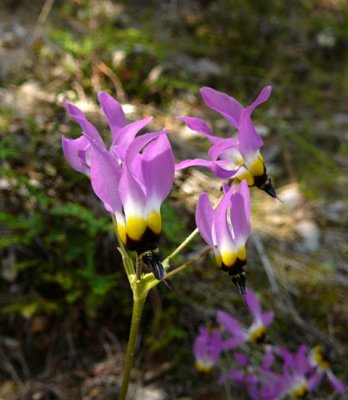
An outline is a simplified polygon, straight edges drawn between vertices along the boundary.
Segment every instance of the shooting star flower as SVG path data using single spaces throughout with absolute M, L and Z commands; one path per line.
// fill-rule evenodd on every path
M 251 116 L 256 107 L 268 100 L 272 90 L 270 86 L 266 86 L 260 93 L 256 100 L 249 106 L 245 108 L 235 99 L 224 93 L 220 92 L 208 87 L 201 88 L 201 94 L 203 99 L 207 106 L 221 114 L 238 132 L 236 138 L 224 139 L 213 136 L 212 132 L 208 125 L 201 119 L 190 117 L 179 117 L 189 128 L 202 134 L 213 144 L 208 153 L 210 160 L 195 159 L 193 160 L 186 160 L 177 164 L 176 169 L 182 169 L 191 166 L 202 166 L 210 168 L 215 175 L 222 179 L 228 179 L 232 178 L 238 181 L 246 180 L 249 186 L 255 186 L 265 191 L 272 196 L 276 198 L 276 193 L 267 175 L 262 154 L 259 152 L 263 144 L 263 140 L 257 132 L 251 118 Z
M 230 336 L 224 341 L 223 345 L 224 349 L 232 350 L 238 347 L 245 343 L 256 344 L 261 342 L 265 339 L 266 330 L 273 320 L 274 319 L 274 315 L 273 311 L 262 312 L 261 305 L 259 301 L 253 292 L 249 290 L 245 297 L 246 302 L 253 317 L 252 323 L 248 329 L 244 329 L 237 319 L 223 311 L 218 311 L 217 316 L 219 323 Z
M 215 210 L 211 206 L 208 196 L 204 191 L 199 198 L 196 210 L 196 221 L 200 234 L 207 244 L 213 248 L 218 267 L 229 273 L 241 293 L 245 294 L 245 273 L 243 267 L 246 263 L 246 253 L 245 244 L 250 233 L 250 205 L 249 190 L 246 182 L 242 181 L 237 190 L 233 184 L 224 195 Z
M 222 349 L 222 340 L 220 332 L 218 330 L 214 330 L 210 332 L 205 328 L 201 326 L 199 330 L 200 334 L 196 338 L 194 342 L 193 349 L 195 360 L 196 369 L 200 372 L 204 372 L 205 373 L 210 372 L 217 362 L 220 356 Z

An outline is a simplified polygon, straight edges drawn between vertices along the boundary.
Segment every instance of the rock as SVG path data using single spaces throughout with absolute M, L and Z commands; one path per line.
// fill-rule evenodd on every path
M 294 225 L 294 230 L 300 235 L 303 240 L 303 244 L 306 250 L 310 251 L 311 252 L 315 252 L 319 247 L 320 235 L 320 231 L 318 227 L 313 221 L 308 220 L 304 220 Z
M 288 209 L 292 210 L 298 207 L 302 204 L 303 200 L 302 194 L 300 192 L 299 188 L 297 184 L 291 184 L 281 188 L 278 192 L 278 196 L 280 199 Z

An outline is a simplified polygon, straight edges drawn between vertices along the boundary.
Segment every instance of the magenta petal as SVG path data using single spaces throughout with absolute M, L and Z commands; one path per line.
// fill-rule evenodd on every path
M 212 234 L 213 214 L 214 212 L 208 197 L 204 191 L 200 196 L 197 204 L 196 211 L 196 223 L 200 233 L 202 237 L 209 246 L 214 247 L 212 238 Z
M 127 165 L 125 164 L 123 167 L 120 181 L 119 190 L 119 194 L 123 205 L 125 210 L 126 215 L 131 212 L 140 213 L 140 215 L 144 215 L 145 213 L 146 200 L 144 191 L 141 185 Z M 136 159 L 135 164 L 140 160 Z
M 174 181 L 175 165 L 173 152 L 169 141 L 166 135 L 161 135 L 144 149 L 143 156 L 142 167 L 144 179 L 144 183 L 147 191 L 147 196 L 157 200 L 161 204 L 168 195 L 172 187 Z
M 231 221 L 234 233 L 234 237 L 238 247 L 241 245 L 244 245 L 250 234 L 250 204 L 249 189 L 246 181 L 242 181 L 242 182 L 239 186 L 238 191 L 232 196 L 231 215 Z M 248 295 L 246 296 L 246 300 L 247 299 L 252 297 L 253 293 L 249 291 Z
M 226 249 L 226 245 L 230 245 L 233 250 L 234 244 L 230 228 L 227 219 L 227 211 L 231 204 L 231 199 L 232 191 L 231 189 L 226 193 L 224 194 L 218 205 L 215 210 L 214 214 L 213 223 L 213 232 L 212 234 L 213 240 L 221 252 L 223 244 Z
M 126 154 L 126 158 L 125 163 L 129 166 L 131 165 L 136 156 L 140 153 L 142 149 L 152 141 L 161 135 L 167 133 L 167 130 L 163 129 L 165 130 L 145 134 L 134 139 L 132 143 L 129 145 L 128 150 Z
M 239 126 L 238 139 L 240 143 L 240 150 L 244 158 L 248 158 L 248 156 L 256 153 L 263 144 L 263 140 L 262 139 L 257 132 L 251 119 L 251 115 L 255 108 L 259 105 L 266 101 L 269 97 L 272 90 L 271 86 L 266 86 L 260 93 L 256 100 L 248 107 L 243 111 L 240 117 Z
M 247 294 L 244 297 L 247 303 L 249 309 L 253 316 L 255 320 L 261 320 L 261 305 L 258 299 L 252 290 L 249 289 Z M 234 212 L 231 213 L 234 214 Z
M 223 139 L 213 136 L 210 128 L 207 123 L 203 120 L 198 118 L 192 117 L 178 117 L 176 118 L 183 122 L 187 125 L 187 127 L 194 131 L 202 134 L 206 137 L 207 137 L 209 141 L 214 144 L 218 142 Z
M 98 145 L 100 149 L 105 149 L 104 143 L 99 133 L 95 127 L 88 121 L 84 113 L 77 107 L 72 104 L 66 100 L 64 100 L 68 112 L 71 116 L 80 126 L 84 135 L 88 138 L 90 142 L 93 142 Z
M 228 165 L 230 165 L 230 163 L 225 161 L 226 160 L 217 160 L 219 161 L 212 162 L 212 167 L 211 169 L 214 175 L 220 179 L 229 179 L 233 177 L 238 171 L 239 167 L 235 169 L 231 170 L 227 169 L 227 164 Z M 225 164 L 226 166 L 224 169 Z
M 344 394 L 346 391 L 345 385 L 331 372 L 333 371 L 328 371 L 327 376 L 330 382 L 330 383 L 337 393 Z
M 86 173 L 84 174 L 89 174 L 90 168 L 87 161 L 87 152 L 90 148 L 90 143 L 85 136 L 81 136 L 76 139 L 70 139 L 63 136 L 62 139 L 62 146 L 65 157 L 69 163 L 73 168 L 79 172 Z
M 256 107 L 263 103 L 267 101 L 270 96 L 272 91 L 272 87 L 271 86 L 267 86 L 263 88 L 255 101 L 249 106 L 245 109 L 250 111 L 250 115 L 253 112 Z
M 266 348 L 266 350 L 262 360 L 261 369 L 264 371 L 269 371 L 271 368 L 275 360 L 275 355 L 273 354 L 273 350 L 270 348 Z
M 212 109 L 216 111 L 226 118 L 227 120 L 231 122 L 234 127 L 238 128 L 240 116 L 243 110 L 242 105 L 238 101 L 224 93 L 220 92 L 208 87 L 203 87 L 200 91 L 202 97 L 207 106 Z
M 133 122 L 127 125 L 122 127 L 118 132 L 114 139 L 113 144 L 116 144 L 121 145 L 127 148 L 133 141 L 137 133 L 153 119 L 153 117 L 147 117 L 147 118 Z
M 307 350 L 305 345 L 301 345 L 296 353 L 294 357 L 295 367 L 295 369 L 299 372 L 304 375 L 305 374 L 310 370 L 312 369 L 308 357 L 306 353 Z
M 272 311 L 268 311 L 262 314 L 262 319 L 263 325 L 267 328 L 272 322 L 274 318 L 274 312 Z
M 114 140 L 120 128 L 122 128 L 126 123 L 125 115 L 119 102 L 111 96 L 105 92 L 101 91 L 98 94 L 99 102 L 110 127 Z
M 248 159 L 251 155 L 252 156 L 261 148 L 263 144 L 263 140 L 256 131 L 251 118 L 250 112 L 246 109 L 242 114 L 240 119 L 240 123 L 238 135 L 238 138 L 240 146 L 240 151 L 244 159 Z
M 240 324 L 238 320 L 234 318 L 227 313 L 223 311 L 218 311 L 217 314 L 217 319 L 220 325 L 228 332 L 234 336 L 241 338 L 244 340 L 245 339 L 245 335 L 243 329 Z
M 97 145 L 92 145 L 91 176 L 92 187 L 97 196 L 102 200 L 106 209 L 110 212 L 121 212 L 122 207 L 119 195 L 119 190 L 120 176 L 121 172 L 116 163 L 111 156 L 106 150 L 101 150 Z
M 234 357 L 236 361 L 237 362 L 244 367 L 248 367 L 246 366 L 250 365 L 250 361 L 249 357 L 246 354 L 238 352 L 234 354 Z
M 184 169 L 189 167 L 198 166 L 206 167 L 210 169 L 212 168 L 212 162 L 207 160 L 199 159 L 191 159 L 193 160 L 188 159 L 190 160 L 185 160 L 175 164 L 175 169 L 178 170 Z
M 238 140 L 234 138 L 230 138 L 232 139 L 224 139 L 210 148 L 208 152 L 208 154 L 214 162 L 215 161 L 216 161 L 224 151 L 228 150 L 232 148 L 237 148 L 239 144 Z

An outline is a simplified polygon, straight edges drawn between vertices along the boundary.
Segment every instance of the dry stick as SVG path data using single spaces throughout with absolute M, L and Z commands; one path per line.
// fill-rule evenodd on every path
M 166 279 L 171 277 L 177 273 L 183 270 L 189 266 L 195 263 L 208 254 L 212 249 L 209 247 L 208 247 L 201 253 L 191 260 L 187 262 L 182 265 L 171 271 L 166 275 Z
M 15 369 L 11 363 L 6 356 L 0 345 L 0 356 L 2 360 L 2 362 L 5 368 L 8 372 L 12 379 L 17 385 L 19 388 L 23 388 L 24 385 L 22 381 L 19 377 Z
M 273 267 L 266 253 L 265 252 L 262 242 L 258 234 L 256 232 L 251 235 L 251 237 L 252 241 L 258 253 L 266 273 L 271 287 L 271 291 L 277 293 L 279 292 L 279 287 L 275 278 L 275 275 L 273 271 Z
M 104 63 L 100 62 L 95 65 L 95 66 L 98 70 L 109 78 L 112 82 L 116 90 L 117 96 L 118 99 L 123 103 L 127 102 L 127 97 L 123 89 L 123 88 L 122 84 L 120 80 L 113 70 Z
M 52 8 L 54 1 L 55 0 L 46 0 L 42 8 L 34 28 L 33 36 L 32 40 L 33 44 L 37 38 L 41 35 L 45 22 Z

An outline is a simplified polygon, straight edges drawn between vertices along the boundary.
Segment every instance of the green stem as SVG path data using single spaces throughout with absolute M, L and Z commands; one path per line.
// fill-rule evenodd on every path
M 146 294 L 142 296 L 134 296 L 133 310 L 128 343 L 123 376 L 120 394 L 119 400 L 126 400 L 128 389 L 130 377 L 131 370 L 133 363 L 135 351 L 136 342 L 138 335 L 140 322 L 142 313 L 146 298 Z
M 172 259 L 178 254 L 182 251 L 182 249 L 186 247 L 194 238 L 198 233 L 198 228 L 196 228 L 177 248 L 168 256 L 163 261 L 162 263 L 165 269 L 167 269 L 171 266 L 169 264 L 171 259 Z
M 197 256 L 191 260 L 176 268 L 172 271 L 171 271 L 166 275 L 166 279 L 170 278 L 179 272 L 180 272 L 193 264 L 194 264 L 204 257 L 208 254 L 209 254 L 212 249 L 211 248 L 207 248 L 201 253 Z

